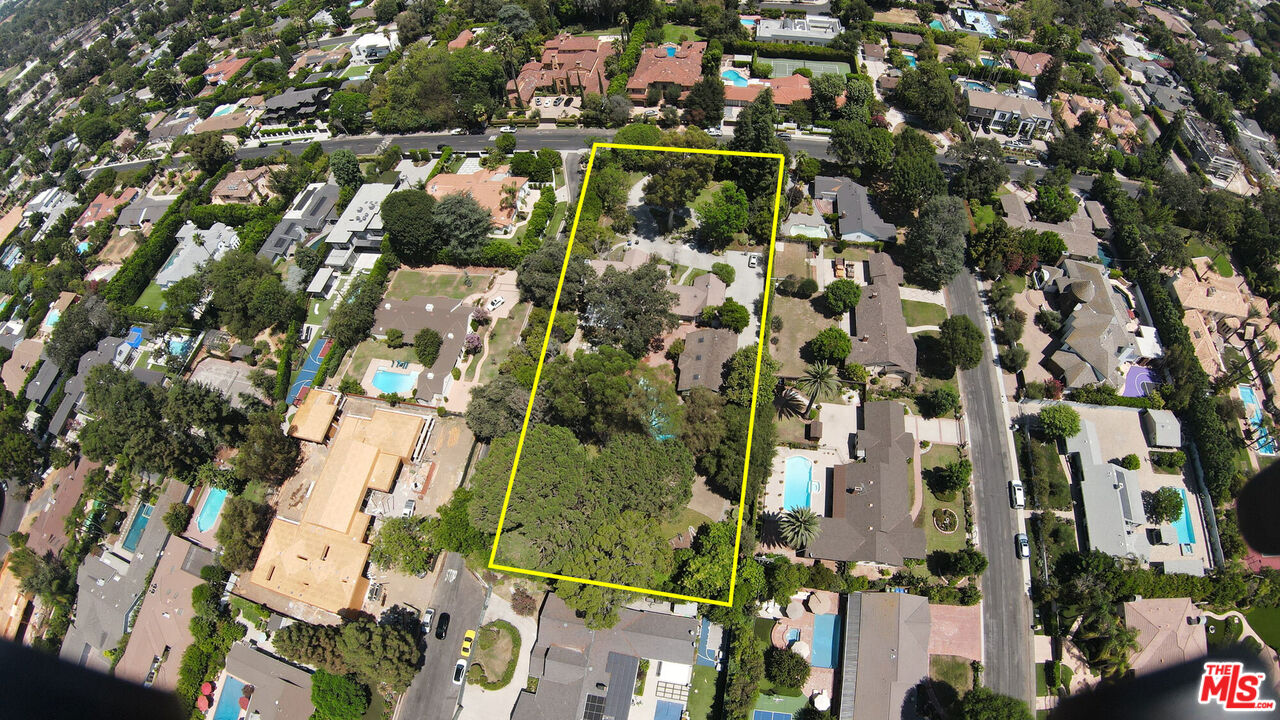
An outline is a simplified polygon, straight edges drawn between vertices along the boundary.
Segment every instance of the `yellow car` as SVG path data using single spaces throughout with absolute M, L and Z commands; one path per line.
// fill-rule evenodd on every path
M 475 630 L 468 630 L 464 635 L 460 653 L 461 657 L 466 658 L 470 655 L 472 646 L 477 634 Z

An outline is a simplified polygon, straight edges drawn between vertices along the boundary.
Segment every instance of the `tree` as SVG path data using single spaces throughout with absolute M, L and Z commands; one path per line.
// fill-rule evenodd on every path
M 343 624 L 336 645 L 344 661 L 364 682 L 375 685 L 385 683 L 398 692 L 404 692 L 416 673 L 423 657 L 418 638 L 421 631 L 416 623 L 410 628 L 403 624 L 389 624 L 377 623 L 367 617 Z
M 337 123 L 346 134 L 361 134 L 365 128 L 365 118 L 369 105 L 368 96 L 362 93 L 347 91 L 339 91 L 334 93 L 330 101 L 329 111 L 331 120 Z
M 948 156 L 957 161 L 961 169 L 952 179 L 951 185 L 954 192 L 962 198 L 984 200 L 990 198 L 1000 186 L 1007 182 L 1009 178 L 1008 165 L 1003 161 L 1004 153 L 998 142 L 988 137 L 956 143 L 948 151 Z
M 502 6 L 497 13 L 498 26 L 516 38 L 522 38 L 537 29 L 536 25 L 528 10 L 519 5 L 508 4 Z
M 702 236 L 714 249 L 722 249 L 732 241 L 734 236 L 746 229 L 748 220 L 748 200 L 745 193 L 732 181 L 726 181 L 713 193 L 711 198 L 696 207 L 699 223 L 699 230 Z
M 667 229 L 674 229 L 675 212 L 686 207 L 710 182 L 715 164 L 714 156 L 673 152 L 661 152 L 655 154 L 649 162 L 650 175 L 644 186 L 644 202 L 667 210 Z M 696 135 L 707 142 L 698 143 L 694 139 L 694 133 L 679 135 L 669 133 L 663 137 L 680 146 L 693 146 L 715 144 L 704 134 L 697 130 Z
M 825 362 L 819 362 L 806 366 L 804 373 L 795 383 L 798 389 L 808 394 L 809 399 L 803 415 L 808 416 L 816 400 L 834 398 L 840 390 L 840 383 L 836 368 Z
M 839 278 L 828 284 L 823 297 L 824 304 L 834 313 L 842 315 L 853 310 L 861 299 L 861 287 L 853 280 L 846 278 Z
M 892 164 L 894 157 L 893 135 L 887 130 L 877 127 L 869 127 L 864 123 L 852 120 L 838 120 L 832 127 L 830 145 L 837 158 L 842 164 L 860 167 L 870 174 L 880 174 Z
M 194 136 L 187 143 L 187 148 L 196 166 L 203 172 L 209 175 L 215 174 L 229 161 L 233 158 L 233 152 L 229 144 L 222 139 L 221 134 L 215 131 L 209 131 Z
M 718 262 L 712 264 L 711 272 L 727 285 L 732 285 L 736 276 L 736 271 L 734 267 L 726 263 Z
M 273 413 L 262 412 L 251 415 L 245 433 L 245 439 L 233 461 L 236 474 L 244 480 L 259 478 L 277 485 L 292 476 L 297 468 L 300 456 L 300 442 L 282 431 L 279 417 Z
M 685 506 L 691 496 L 694 473 L 694 457 L 676 438 L 660 442 L 647 433 L 625 432 L 612 436 L 592 462 L 590 472 L 592 484 L 609 497 L 609 503 L 637 511 L 648 517 L 665 520 L 672 509 Z
M 804 346 L 804 353 L 815 362 L 825 362 L 833 364 L 842 364 L 852 350 L 852 342 L 847 332 L 837 327 L 827 327 L 822 330 Z
M 1032 714 L 1025 703 L 1015 698 L 999 694 L 985 687 L 978 686 L 967 692 L 961 700 L 958 713 L 960 720 L 1032 720 Z
M 721 393 L 728 402 L 744 407 L 750 406 L 757 379 L 755 370 L 758 344 L 753 344 L 747 347 L 738 349 L 727 362 Z M 766 348 L 760 360 L 759 385 L 760 395 L 767 399 L 771 396 L 777 384 L 776 374 L 781 368 L 781 363 L 773 359 Z M 739 464 L 742 458 L 739 454 Z
M 968 486 L 972 472 L 972 463 L 966 458 L 962 458 L 936 469 L 930 483 L 933 490 L 940 494 L 958 493 Z
M 471 45 L 452 52 L 442 44 L 431 47 L 414 43 L 406 25 L 400 24 L 400 40 L 407 49 L 400 62 L 393 66 L 371 92 L 369 102 L 375 127 L 382 132 L 407 132 L 461 125 L 480 126 L 505 97 L 504 88 L 506 78 L 500 57 Z M 421 27 L 419 13 L 407 11 L 397 17 L 397 22 L 407 15 Z
M 216 539 L 222 547 L 222 553 L 218 562 L 227 570 L 233 572 L 243 572 L 253 567 L 266 536 L 271 517 L 271 511 L 268 506 L 258 504 L 241 496 L 229 496 L 225 500 L 221 515 L 221 520 L 216 533 Z
M 181 86 L 175 77 L 171 69 L 162 67 L 151 71 L 145 76 L 147 88 L 151 90 L 154 96 L 168 106 L 176 102 Z
M 163 517 L 163 521 L 166 528 L 172 535 L 180 535 L 184 533 L 194 514 L 194 508 L 186 503 L 174 503 Z
M 399 258 L 410 264 L 417 265 L 429 264 L 443 246 L 442 233 L 438 233 L 434 223 L 435 199 L 424 191 L 415 189 L 408 189 L 389 193 L 383 201 L 380 210 L 384 228 L 391 248 Z
M 425 518 L 413 517 L 388 518 L 379 529 L 371 544 L 370 561 L 381 568 L 402 572 L 406 574 L 417 575 L 428 572 L 435 555 L 427 534 Z
M 949 129 L 958 119 L 955 85 L 951 81 L 948 68 L 936 62 L 922 61 L 914 68 L 906 70 L 901 77 L 895 96 L 906 112 L 918 116 L 931 131 L 941 131 Z
M 948 363 L 955 367 L 965 370 L 974 369 L 982 360 L 984 336 L 982 332 L 966 315 L 949 316 L 940 326 L 940 339 Z
M 779 518 L 778 523 L 780 536 L 787 546 L 797 550 L 805 548 L 817 538 L 821 531 L 820 517 L 809 507 L 797 507 L 785 511 Z
M 579 310 L 582 293 L 594 274 L 590 267 L 579 258 L 570 256 L 566 264 L 566 242 L 558 240 L 548 240 L 521 262 L 517 269 L 517 287 L 520 292 L 520 299 L 541 308 L 550 309 L 556 296 L 562 269 L 565 274 L 558 307 L 560 312 Z
M 338 184 L 342 187 L 359 187 L 363 182 L 363 176 L 357 158 L 351 150 L 339 149 L 332 152 L 329 159 L 330 167 Z
M 489 242 L 489 233 L 492 227 L 492 219 L 489 210 L 479 204 L 472 195 L 463 193 L 451 193 L 438 200 L 432 215 L 434 227 L 440 246 L 447 239 L 447 249 L 450 259 L 454 264 L 465 265 L 479 258 L 481 252 Z
M 517 146 L 517 140 L 514 134 L 510 133 L 499 133 L 495 141 L 495 147 L 500 154 L 507 155 L 511 155 L 515 150 Z
M 101 296 L 94 294 L 77 303 L 73 304 L 64 311 L 54 328 L 46 350 L 50 360 L 65 372 L 74 373 L 82 356 L 93 348 L 112 330 L 116 320 L 114 313 Z
M 396 15 L 399 11 L 399 5 L 398 0 L 375 0 L 373 7 L 375 15 L 375 19 L 379 25 L 385 25 L 390 23 L 395 20 Z
M 654 582 L 669 575 L 671 568 L 671 554 L 654 518 L 643 513 L 628 510 L 615 521 L 605 523 L 578 548 L 570 551 L 568 562 L 575 576 L 634 587 L 651 587 Z M 618 609 L 635 597 L 632 592 L 588 584 L 564 581 L 556 583 L 556 592 L 569 607 L 583 614 L 586 627 L 597 630 L 610 627 L 618 621 Z
M 904 257 L 910 258 L 909 272 L 924 285 L 936 289 L 943 287 L 963 269 L 968 223 L 964 203 L 961 199 L 951 196 L 941 196 L 929 200 L 908 232 L 904 244 Z
M 1171 523 L 1180 520 L 1184 511 L 1181 494 L 1173 487 L 1163 487 L 1154 492 L 1143 491 L 1142 496 L 1148 522 L 1155 524 Z
M 936 418 L 951 415 L 960 409 L 960 398 L 958 392 L 950 386 L 942 385 L 934 388 L 921 395 L 917 400 L 923 415 L 929 418 Z
M 1058 223 L 1067 220 L 1075 213 L 1079 206 L 1079 201 L 1076 195 L 1065 185 L 1046 184 L 1038 188 L 1035 200 L 1027 206 L 1038 221 L 1049 223 Z
M 983 553 L 973 548 L 966 547 L 954 552 L 938 551 L 930 554 L 929 561 L 938 574 L 953 577 L 971 577 L 981 575 L 989 565 L 988 560 Z
M 811 669 L 809 664 L 802 656 L 790 649 L 774 647 L 770 647 L 765 653 L 765 675 L 769 680 L 777 685 L 788 688 L 801 688 L 809 678 Z
M 311 699 L 314 709 L 313 720 L 359 720 L 367 710 L 370 700 L 370 693 L 368 687 L 346 676 L 332 674 L 323 669 L 318 669 L 311 677 Z
M 997 356 L 1001 366 L 1005 371 L 1014 374 L 1018 373 L 1025 369 L 1029 359 L 1029 352 L 1018 342 L 1000 349 Z
M 894 159 L 890 172 L 889 184 L 883 194 L 883 203 L 890 215 L 905 224 L 915 212 L 936 196 L 945 193 L 946 181 L 932 154 L 910 154 L 904 155 L 900 154 Z
M 521 428 L 528 405 L 530 391 L 510 375 L 502 374 L 486 385 L 471 388 L 471 398 L 466 411 L 467 425 L 478 438 L 487 440 L 517 431 Z M 545 397 L 539 396 L 530 422 L 539 422 L 545 407 Z
M 723 119 L 725 95 L 723 81 L 718 77 L 718 73 L 711 75 L 705 75 L 692 86 L 684 101 L 685 115 L 685 123 L 699 127 L 708 128 L 720 125 Z
M 1035 79 L 1034 83 L 1036 88 L 1037 97 L 1047 99 L 1055 96 L 1062 80 L 1063 62 L 1061 53 L 1055 52 L 1052 56 L 1048 64 Z
M 777 153 L 789 158 L 789 148 L 777 137 L 775 128 L 781 119 L 771 89 L 766 88 L 739 113 L 733 137 L 728 144 L 732 150 L 766 153 Z M 777 185 L 779 168 L 776 160 L 768 158 L 735 158 L 734 167 L 737 171 L 736 182 L 752 200 L 770 195 L 770 207 Z
M 414 341 L 414 348 L 417 359 L 427 368 L 433 367 L 438 358 L 442 343 L 442 339 L 438 332 L 430 328 L 424 328 L 416 334 Z
M 1052 440 L 1063 440 L 1077 435 L 1080 431 L 1080 416 L 1074 408 L 1064 404 L 1056 403 L 1044 407 L 1038 414 L 1040 429 L 1044 436 Z
M 670 277 L 666 269 L 651 261 L 631 272 L 621 272 L 611 267 L 589 284 L 584 295 L 585 312 L 583 322 L 584 335 L 594 346 L 611 345 L 619 347 L 633 357 L 639 358 L 645 355 L 654 339 L 675 327 L 678 319 L 670 312 L 678 296 L 665 289 Z

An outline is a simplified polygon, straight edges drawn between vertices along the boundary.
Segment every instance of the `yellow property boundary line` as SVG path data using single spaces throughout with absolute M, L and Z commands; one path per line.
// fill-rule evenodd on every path
M 745 509 L 744 505 L 753 439 L 762 358 L 768 328 L 769 304 L 780 201 L 785 171 L 785 157 L 780 154 L 711 149 L 605 143 L 594 143 L 589 158 L 551 312 L 548 319 L 529 401 L 522 426 L 494 541 L 491 550 L 488 568 L 550 579 L 569 581 L 681 600 L 732 607 L 735 588 Z M 602 148 L 648 151 L 689 153 L 776 159 L 779 165 L 762 307 L 746 447 L 743 469 L 728 600 L 720 600 L 666 592 L 657 590 L 497 564 L 496 556 L 535 399 L 546 357 L 547 350 L 580 218 L 581 211 L 597 151 Z

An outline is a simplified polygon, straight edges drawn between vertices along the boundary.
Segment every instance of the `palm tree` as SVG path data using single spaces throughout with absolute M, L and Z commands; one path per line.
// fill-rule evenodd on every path
M 807 416 L 818 398 L 827 399 L 835 397 L 841 387 L 836 368 L 825 362 L 818 362 L 807 366 L 802 376 L 794 384 L 810 396 L 804 414 Z
M 781 384 L 774 396 L 774 408 L 779 419 L 801 416 L 804 399 L 795 389 Z
M 502 196 L 500 202 L 500 209 L 514 209 L 516 206 L 517 189 L 515 185 L 508 185 L 503 187 L 502 192 Z
M 805 548 L 817 538 L 820 532 L 820 518 L 811 508 L 800 507 L 785 511 L 779 518 L 779 534 L 787 546 L 797 550 Z

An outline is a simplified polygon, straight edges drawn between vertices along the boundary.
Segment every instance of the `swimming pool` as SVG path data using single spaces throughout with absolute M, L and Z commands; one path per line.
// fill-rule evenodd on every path
M 189 337 L 169 339 L 167 347 L 169 354 L 180 357 L 185 356 L 193 340 Z
M 237 720 L 240 716 L 239 700 L 243 695 L 243 690 L 246 683 L 230 675 L 225 675 L 220 695 L 211 720 Z
M 218 117 L 229 114 L 237 109 L 235 104 L 224 104 L 215 109 L 211 114 L 210 117 Z
M 375 373 L 372 379 L 373 386 L 384 393 L 403 395 L 411 394 L 416 386 L 418 372 L 408 373 L 398 372 L 380 368 Z
M 939 31 L 945 31 L 945 27 L 941 21 L 935 19 L 929 22 L 929 27 Z
M 51 328 L 56 325 L 60 318 L 61 311 L 56 309 L 48 311 L 42 325 L 46 327 Z
M 130 329 L 125 341 L 127 345 L 135 349 L 140 347 L 143 337 L 143 328 L 136 326 L 130 327 Z
M 740 23 L 745 26 L 750 27 L 755 27 L 757 23 L 755 19 L 751 18 L 740 18 Z
M 791 235 L 796 236 L 814 238 L 827 238 L 826 228 L 822 226 L 817 226 L 802 224 L 796 224 L 791 226 Z
M 1183 511 L 1181 517 L 1174 525 L 1180 545 L 1195 544 L 1195 535 L 1188 495 L 1184 489 L 1180 488 L 1178 490 L 1182 500 L 1183 506 Z
M 966 88 L 974 91 L 989 92 L 993 91 L 991 87 L 983 83 L 966 79 L 962 84 Z
M 748 79 L 736 70 L 724 70 L 721 74 L 722 79 L 726 80 L 736 87 L 744 87 L 748 85 Z
M 997 60 L 991 58 L 984 57 L 980 59 L 981 64 L 988 67 L 995 67 L 997 64 Z
M 197 527 L 200 532 L 207 532 L 212 529 L 219 515 L 227 494 L 226 490 L 214 487 L 206 496 L 197 518 Z
M 914 54 L 908 53 L 903 53 L 909 65 L 913 68 L 917 66 L 917 58 Z
M 789 628 L 785 634 L 785 639 L 788 644 L 789 645 L 799 640 L 801 635 L 799 628 Z
M 814 616 L 814 625 L 811 663 L 812 667 L 827 668 L 835 668 L 840 644 L 840 625 L 839 616 L 834 614 L 819 614 Z
M 673 45 L 666 48 L 666 53 L 668 58 L 674 57 L 676 53 L 676 49 Z
M 1276 454 L 1276 443 L 1262 423 L 1262 408 L 1252 385 L 1242 384 L 1238 386 L 1241 398 L 1245 405 L 1251 424 L 1258 438 L 1257 443 L 1257 450 L 1259 454 L 1270 455 Z
M 153 509 L 153 505 L 143 505 L 134 519 L 128 531 L 122 544 L 123 549 L 130 552 L 134 552 L 139 544 L 142 534 L 148 523 Z
M 815 484 L 812 479 L 813 463 L 808 459 L 802 456 L 792 456 L 785 461 L 784 489 L 784 498 L 783 507 L 784 511 L 802 507 L 812 508 L 812 493 Z
M 78 254 L 84 254 L 90 248 L 91 244 L 89 241 L 82 241 L 76 244 L 76 250 Z

